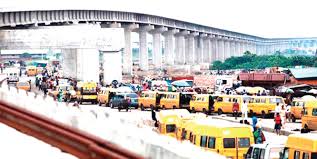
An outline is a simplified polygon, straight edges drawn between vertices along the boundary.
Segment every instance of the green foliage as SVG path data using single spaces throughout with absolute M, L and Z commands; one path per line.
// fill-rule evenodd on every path
M 268 67 L 276 67 L 274 66 L 283 67 L 288 67 L 300 65 L 309 66 L 313 66 L 317 67 L 317 57 L 313 56 L 293 56 L 287 57 L 280 54 L 282 53 L 278 51 L 273 55 L 261 55 L 259 56 L 248 51 L 247 51 L 242 55 L 244 56 L 236 57 L 231 57 L 227 59 L 223 62 L 219 61 L 214 61 L 212 65 L 212 69 L 214 70 L 239 69 L 262 69 Z

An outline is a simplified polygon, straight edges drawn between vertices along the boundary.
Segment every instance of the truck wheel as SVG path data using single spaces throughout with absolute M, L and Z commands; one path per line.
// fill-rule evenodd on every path
M 219 114 L 217 115 L 222 115 L 223 113 L 222 109 L 218 109 L 217 113 Z

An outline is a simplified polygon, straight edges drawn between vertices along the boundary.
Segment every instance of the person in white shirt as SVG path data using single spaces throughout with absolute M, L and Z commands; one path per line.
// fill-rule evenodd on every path
M 248 117 L 248 106 L 246 102 L 246 100 L 244 100 L 241 107 L 242 119 L 244 123 L 245 119 L 246 121 Z
M 276 115 L 276 114 L 281 112 L 281 107 L 279 103 L 276 103 L 275 112 L 274 118 Z

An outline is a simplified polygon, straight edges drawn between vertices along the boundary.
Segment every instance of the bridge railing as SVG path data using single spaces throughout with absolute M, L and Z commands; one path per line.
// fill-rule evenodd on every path
M 23 110 L 28 112 L 33 115 L 43 117 L 43 120 L 58 125 L 62 125 L 63 130 L 67 130 L 81 137 L 93 140 L 97 146 L 103 145 L 104 150 L 110 150 L 110 152 L 117 152 L 118 154 L 127 153 L 131 153 L 129 158 L 139 158 L 135 156 L 141 156 L 145 158 L 160 158 L 164 159 L 171 158 L 175 159 L 196 158 L 204 159 L 205 158 L 224 158 L 224 157 L 212 152 L 208 152 L 203 150 L 198 147 L 186 142 L 185 143 L 181 143 L 175 139 L 158 134 L 149 127 L 139 128 L 132 122 L 119 117 L 108 112 L 94 111 L 86 111 L 76 107 L 68 106 L 64 103 L 59 103 L 54 101 L 53 98 L 47 97 L 37 96 L 33 93 L 22 90 L 18 90 L 13 87 L 9 89 L 5 87 L 0 87 L 0 109 L 1 107 L 1 103 L 8 108 Z M 78 150 L 74 153 L 71 151 L 64 150 L 75 155 Z

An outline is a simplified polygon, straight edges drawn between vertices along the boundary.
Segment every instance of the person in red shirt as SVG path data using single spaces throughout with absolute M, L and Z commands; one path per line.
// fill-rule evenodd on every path
M 282 124 L 282 120 L 279 113 L 277 113 L 274 119 L 275 123 L 275 127 L 274 128 L 276 132 L 277 135 L 280 135 L 280 132 Z
M 237 99 L 234 99 L 234 103 L 232 109 L 233 115 L 235 118 L 236 121 L 238 116 L 239 110 L 239 102 L 238 104 Z

